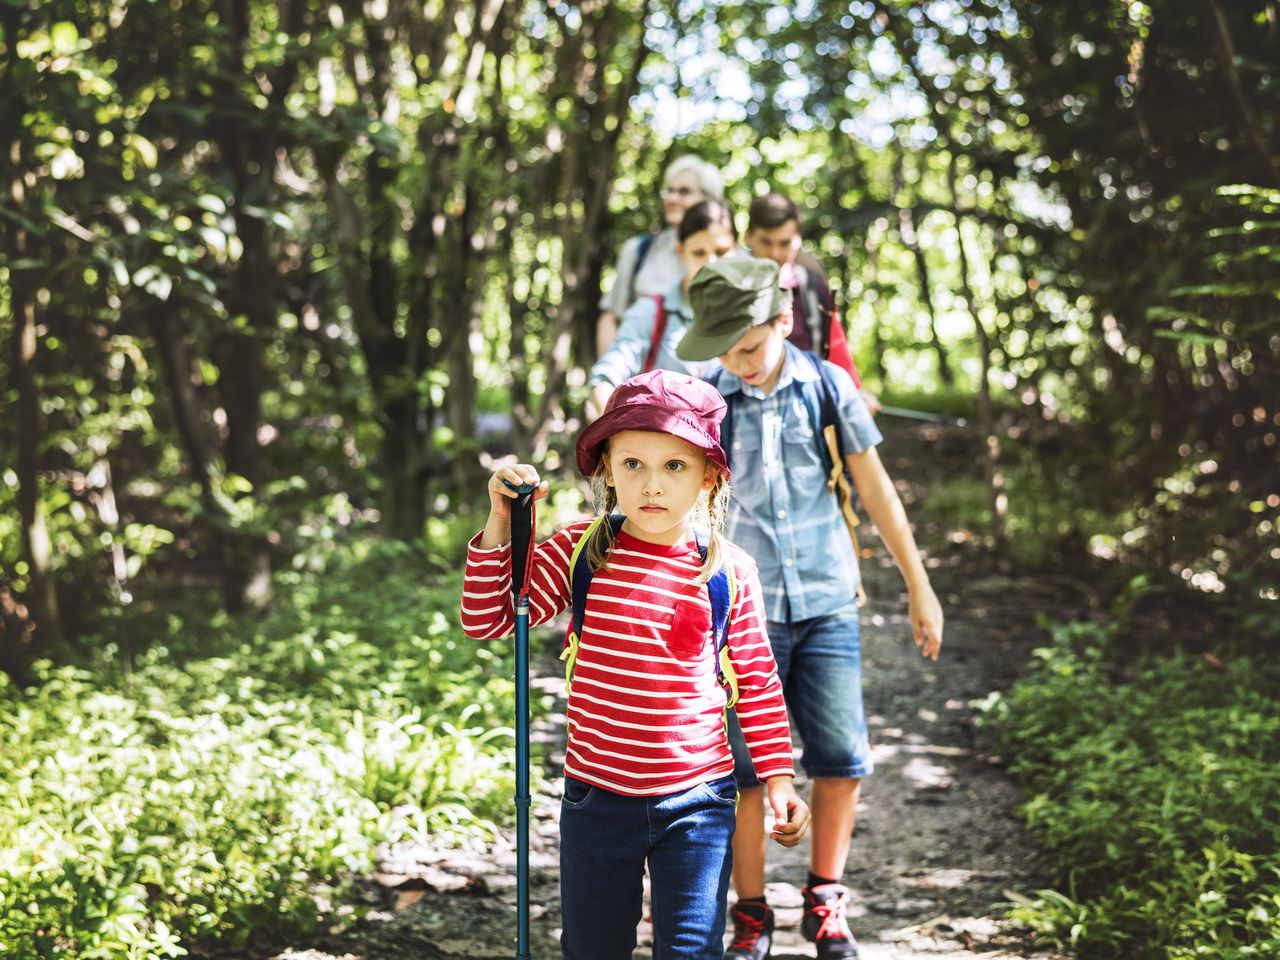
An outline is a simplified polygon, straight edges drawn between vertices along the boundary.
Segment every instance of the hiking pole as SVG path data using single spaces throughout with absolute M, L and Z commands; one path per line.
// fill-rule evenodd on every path
M 878 412 L 886 415 L 942 424 L 962 427 L 967 425 L 967 421 L 963 418 L 959 418 L 946 415 L 892 406 L 882 406 Z
M 530 809 L 529 658 L 528 625 L 529 617 L 528 580 L 533 544 L 533 493 L 536 485 L 524 483 L 518 485 L 503 481 L 520 495 L 511 503 L 511 543 L 512 591 L 515 616 L 516 751 L 517 873 L 517 960 L 530 960 L 529 939 L 529 819 Z

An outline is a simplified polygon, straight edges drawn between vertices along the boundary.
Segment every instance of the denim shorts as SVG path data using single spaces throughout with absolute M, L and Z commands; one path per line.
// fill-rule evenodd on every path
M 834 613 L 812 619 L 790 623 L 768 622 L 768 633 L 778 669 L 791 722 L 803 748 L 801 767 L 809 778 L 862 779 L 873 771 L 862 693 L 859 615 L 857 605 L 852 603 Z M 750 789 L 759 785 L 734 714 L 729 717 L 730 739 L 735 761 L 735 775 L 740 789 Z

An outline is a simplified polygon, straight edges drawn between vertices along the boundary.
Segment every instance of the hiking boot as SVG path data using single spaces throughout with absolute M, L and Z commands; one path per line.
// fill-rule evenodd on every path
M 816 943 L 818 960 L 857 960 L 859 953 L 858 947 L 845 918 L 849 895 L 848 889 L 842 885 L 833 883 L 804 888 L 804 912 L 801 927 L 802 934 L 808 940 Z
M 734 926 L 734 940 L 724 954 L 724 960 L 764 960 L 770 956 L 774 926 L 774 913 L 767 905 L 756 903 L 735 903 L 729 912 Z

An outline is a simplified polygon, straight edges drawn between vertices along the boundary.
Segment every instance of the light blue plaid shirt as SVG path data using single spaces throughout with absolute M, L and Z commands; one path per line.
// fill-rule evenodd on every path
M 732 492 L 726 531 L 728 538 L 748 553 L 758 566 L 768 620 L 778 622 L 797 622 L 833 613 L 855 599 L 860 578 L 857 561 L 836 496 L 827 487 L 823 453 L 811 409 L 819 409 L 822 387 L 817 371 L 800 350 L 787 341 L 783 366 L 777 385 L 768 396 L 725 371 L 718 381 L 721 394 L 731 399 L 733 421 L 729 465 L 732 472 Z M 849 374 L 831 363 L 825 364 L 836 389 L 837 420 L 847 454 L 864 451 L 883 439 Z

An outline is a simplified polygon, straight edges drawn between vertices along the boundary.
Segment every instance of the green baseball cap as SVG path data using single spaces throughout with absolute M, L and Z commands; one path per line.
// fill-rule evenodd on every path
M 688 298 L 694 317 L 692 325 L 677 346 L 676 353 L 680 359 L 691 361 L 709 360 L 727 353 L 741 337 L 753 327 L 767 322 L 783 310 L 784 298 L 779 282 L 779 265 L 772 260 L 748 257 L 728 257 L 706 265 L 699 270 L 689 287 Z

